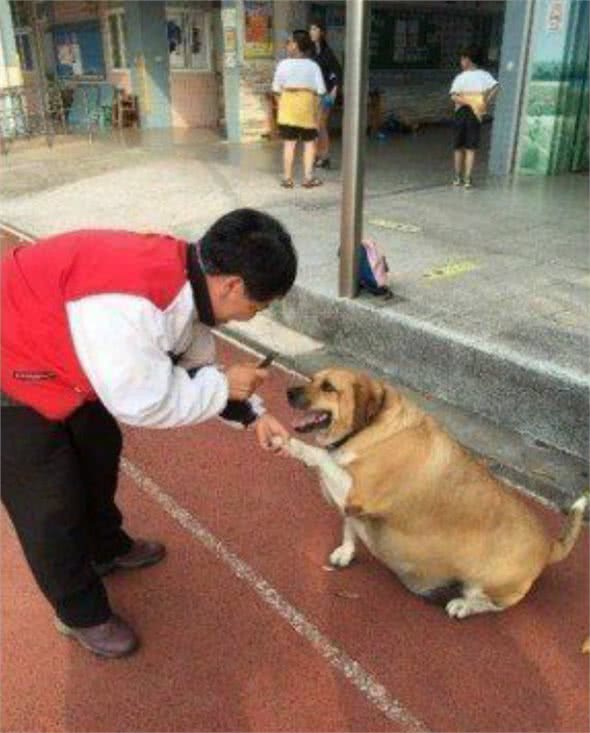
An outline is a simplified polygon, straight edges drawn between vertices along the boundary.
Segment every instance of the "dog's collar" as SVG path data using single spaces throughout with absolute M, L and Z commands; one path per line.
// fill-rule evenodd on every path
M 350 439 L 356 435 L 360 431 L 355 431 L 345 436 L 339 440 L 326 446 L 326 450 L 331 451 L 337 450 L 341 447 Z
M 353 431 L 339 440 L 333 443 L 326 446 L 326 450 L 331 451 L 336 450 L 340 448 L 349 440 L 360 432 L 365 429 L 371 424 L 372 420 L 360 430 Z M 383 408 L 385 403 L 386 395 L 385 391 L 384 391 L 379 407 L 375 416 L 379 414 Z

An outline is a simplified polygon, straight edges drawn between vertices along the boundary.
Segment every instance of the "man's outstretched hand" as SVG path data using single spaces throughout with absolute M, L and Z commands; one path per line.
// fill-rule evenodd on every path
M 255 424 L 255 428 L 258 441 L 260 445 L 264 450 L 268 450 L 282 454 L 286 454 L 280 446 L 289 440 L 289 433 L 279 421 L 271 415 L 267 413 L 259 418 Z M 274 438 L 281 438 L 281 443 L 277 440 Z

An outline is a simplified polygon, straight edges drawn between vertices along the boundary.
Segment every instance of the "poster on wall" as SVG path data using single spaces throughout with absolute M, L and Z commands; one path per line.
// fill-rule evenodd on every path
M 82 56 L 76 33 L 63 33 L 56 41 L 56 53 L 57 61 L 62 71 L 62 76 L 83 76 L 83 71 Z
M 104 78 L 105 70 L 101 31 L 98 21 L 91 21 L 54 27 L 52 31 L 53 51 L 55 58 L 57 76 L 61 78 L 99 77 Z
M 251 59 L 273 57 L 272 4 L 269 0 L 246 0 L 244 4 L 245 34 L 244 57 Z

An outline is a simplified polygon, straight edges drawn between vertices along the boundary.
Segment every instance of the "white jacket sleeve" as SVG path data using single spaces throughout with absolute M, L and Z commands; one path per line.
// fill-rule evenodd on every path
M 116 419 L 131 425 L 158 428 L 166 428 L 198 423 L 218 415 L 224 408 L 228 399 L 228 386 L 226 377 L 214 366 L 204 366 L 192 380 L 184 368 L 174 366 L 167 353 L 170 349 L 164 314 L 148 300 L 135 296 L 116 294 L 107 294 L 87 297 L 67 304 L 67 313 L 75 350 L 82 367 L 99 398 Z

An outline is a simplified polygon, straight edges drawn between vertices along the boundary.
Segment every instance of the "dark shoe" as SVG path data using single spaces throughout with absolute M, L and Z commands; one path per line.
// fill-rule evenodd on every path
M 280 185 L 284 188 L 291 189 L 294 187 L 294 183 L 293 179 L 282 179 Z
M 331 168 L 331 165 L 330 158 L 326 158 L 322 159 L 321 158 L 317 158 L 314 164 L 314 166 L 318 168 L 329 169 Z
M 155 564 L 162 560 L 166 553 L 165 546 L 158 542 L 138 539 L 134 541 L 130 550 L 125 554 L 114 558 L 113 560 L 102 563 L 93 563 L 95 571 L 98 575 L 103 576 L 117 569 L 131 570 Z
M 86 649 L 99 656 L 111 658 L 117 658 L 125 656 L 136 650 L 139 644 L 138 638 L 131 627 L 117 615 L 113 614 L 108 621 L 91 627 L 83 628 L 69 627 L 55 617 L 55 626 L 59 632 L 76 640 Z
M 304 180 L 303 184 L 302 182 L 302 187 L 309 189 L 317 187 L 323 185 L 323 181 L 320 180 L 314 177 L 314 178 Z

